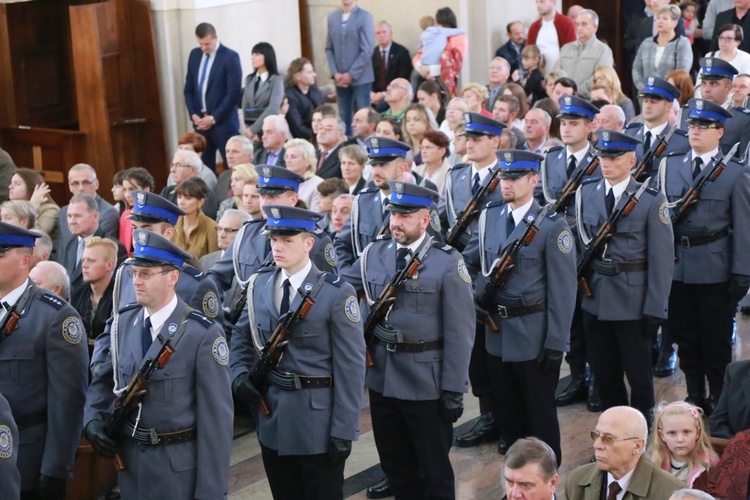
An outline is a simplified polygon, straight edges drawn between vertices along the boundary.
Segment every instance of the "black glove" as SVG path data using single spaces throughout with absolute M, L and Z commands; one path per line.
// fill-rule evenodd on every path
M 260 392 L 258 390 L 253 384 L 250 379 L 250 372 L 245 372 L 236 377 L 232 385 L 232 391 L 238 398 L 250 404 L 257 404 L 261 396 Z
M 480 306 L 475 302 L 476 322 L 481 324 L 485 324 L 487 320 L 488 316 L 488 312 Z
M 561 366 L 564 354 L 562 351 L 547 348 L 543 348 L 537 359 L 541 366 L 542 374 L 547 375 L 559 370 Z
M 728 292 L 733 306 L 736 307 L 740 300 L 745 297 L 750 287 L 750 276 L 744 275 L 734 274 L 730 280 Z
M 106 425 L 102 420 L 93 420 L 85 427 L 85 433 L 86 437 L 96 452 L 100 455 L 111 459 L 118 452 L 119 446 L 105 431 Z
M 352 441 L 334 437 L 330 437 L 328 442 L 327 459 L 329 467 L 337 467 L 348 458 L 352 450 Z
M 657 336 L 658 331 L 660 326 L 662 322 L 662 319 L 653 316 L 647 315 L 642 316 L 642 323 L 644 334 L 647 338 L 651 338 L 652 339 Z
M 66 495 L 66 479 L 55 478 L 41 474 L 39 480 L 38 491 L 40 500 L 64 500 Z
M 454 423 L 462 416 L 464 408 L 463 403 L 463 395 L 464 394 L 450 391 L 443 391 L 440 397 L 442 405 L 443 418 L 449 422 Z

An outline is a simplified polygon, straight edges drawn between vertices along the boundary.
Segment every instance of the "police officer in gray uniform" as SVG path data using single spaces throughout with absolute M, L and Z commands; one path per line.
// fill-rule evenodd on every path
M 686 377 L 688 401 L 702 407 L 709 416 L 722 393 L 724 372 L 732 357 L 731 339 L 734 313 L 738 300 L 746 295 L 750 281 L 750 233 L 747 229 L 750 222 L 750 172 L 747 166 L 733 159 L 716 181 L 708 182 L 701 192 L 699 199 L 684 219 L 674 227 L 675 268 L 669 300 L 668 329 L 672 331 L 679 348 L 680 366 Z M 696 181 L 710 174 L 714 160 L 723 158 L 719 145 L 731 115 L 722 107 L 703 99 L 690 99 L 688 113 L 691 150 L 687 154 L 671 156 L 663 160 L 659 173 L 660 187 L 672 207 Z M 705 379 L 707 378 L 710 396 L 706 397 Z
M 110 457 L 118 452 L 126 468 L 118 476 L 122 498 L 217 499 L 226 498 L 232 439 L 233 407 L 229 374 L 229 350 L 221 326 L 190 307 L 176 295 L 175 290 L 184 261 L 191 256 L 158 234 L 143 230 L 135 230 L 131 266 L 128 271 L 132 277 L 137 303 L 122 306 L 101 338 L 108 338 L 111 346 L 103 365 L 94 372 L 87 395 L 84 422 L 86 437 L 99 454 Z M 153 373 L 147 392 L 138 409 L 124 425 L 122 441 L 113 440 L 104 429 L 112 414 L 115 395 L 125 391 L 130 382 L 143 365 L 144 359 L 156 357 L 167 338 L 174 352 L 166 365 Z
M 477 113 L 468 113 L 464 114 L 465 132 L 461 134 L 467 138 L 467 155 L 470 163 L 461 163 L 453 166 L 447 174 L 444 193 L 440 200 L 439 209 L 441 220 L 447 228 L 452 228 L 457 222 L 460 213 L 480 186 L 486 186 L 490 179 L 490 174 L 497 169 L 496 151 L 499 146 L 499 138 L 507 125 Z M 492 396 L 493 386 L 487 363 L 487 353 L 485 349 L 484 332 L 485 328 L 482 321 L 477 321 L 474 344 L 469 369 L 472 392 L 480 401 L 480 417 L 475 426 L 456 438 L 457 445 L 461 447 L 474 447 L 485 441 L 494 441 L 500 436 L 495 411 L 497 405 Z M 462 250 L 476 230 L 478 217 L 475 217 L 465 234 L 461 236 Z M 499 187 L 482 199 L 479 207 L 483 207 L 490 201 L 503 200 Z
M 231 287 L 232 279 L 236 274 L 238 282 L 244 287 L 251 276 L 272 259 L 269 238 L 263 232 L 266 222 L 265 216 L 248 221 L 240 230 L 229 248 L 214 266 L 208 271 L 208 275 L 217 285 L 219 289 L 225 292 Z M 264 165 L 256 165 L 256 170 L 259 177 L 257 186 L 258 192 L 261 196 L 261 207 L 265 205 L 280 205 L 294 207 L 298 201 L 299 185 L 305 181 L 303 177 L 284 167 Z M 319 227 L 313 233 L 314 245 L 310 254 L 313 262 L 319 270 L 336 274 L 337 267 L 336 253 L 329 236 Z M 231 309 L 234 304 L 227 304 Z
M 664 195 L 651 188 L 643 188 L 629 174 L 636 161 L 635 150 L 640 140 L 618 132 L 601 130 L 598 134 L 598 150 L 603 178 L 584 182 L 576 194 L 576 210 L 579 240 L 583 252 L 588 248 L 601 225 L 617 210 L 624 206 L 632 194 L 640 192 L 639 202 L 627 217 L 621 218 L 602 252 L 585 272 L 592 295 L 582 299 L 584 331 L 589 361 L 594 371 L 604 409 L 628 404 L 628 397 L 623 378 L 623 371 L 631 388 L 630 405 L 642 412 L 648 421 L 654 404 L 653 374 L 650 354 L 652 342 L 662 320 L 666 318 L 668 298 L 674 265 L 674 256 L 667 250 L 674 245 L 669 212 Z
M 484 288 L 496 262 L 513 242 L 523 237 L 530 224 L 535 223 L 539 230 L 532 242 L 518 252 L 515 266 L 501 290 L 497 291 L 493 301 L 494 307 L 487 311 L 500 329 L 497 333 L 487 328 L 485 336 L 491 376 L 494 381 L 501 429 L 506 442 L 510 444 L 528 435 L 534 435 L 546 442 L 555 452 L 559 464 L 561 460 L 560 435 L 555 399 L 555 393 L 564 351 L 568 349 L 570 327 L 576 302 L 576 260 L 575 243 L 565 218 L 556 213 L 540 214 L 542 209 L 532 196 L 539 179 L 539 164 L 543 157 L 527 151 L 504 150 L 498 152 L 503 201 L 490 202 L 480 216 L 479 227 L 464 253 L 470 274 L 477 279 L 476 288 L 478 293 Z
M 359 430 L 359 415 L 365 378 L 365 348 L 360 311 L 354 288 L 334 274 L 320 271 L 309 258 L 316 222 L 323 216 L 300 208 L 270 205 L 262 207 L 267 217 L 264 234 L 268 235 L 277 267 L 265 267 L 249 279 L 247 306 L 234 330 L 231 367 L 235 396 L 257 406 L 259 394 L 249 375 L 281 319 L 287 312 L 296 310 L 302 301 L 301 290 L 309 294 L 314 303 L 307 317 L 295 322 L 279 366 L 272 367 L 267 379 L 270 384 L 265 398 L 271 413 L 258 415 L 257 428 L 265 468 L 274 498 L 339 499 L 343 498 L 344 465 Z
M 126 217 L 131 220 L 134 229 L 143 229 L 152 231 L 170 240 L 174 233 L 176 224 L 179 216 L 184 215 L 183 211 L 171 202 L 155 193 L 137 190 L 132 193 L 134 204 L 132 212 Z M 191 307 L 199 311 L 210 319 L 222 325 L 223 319 L 223 311 L 220 303 L 218 291 L 215 285 L 206 275 L 187 261 L 180 270 L 180 277 L 176 289 L 177 295 Z M 132 281 L 127 271 L 133 266 L 127 262 L 118 269 L 115 279 L 115 310 L 126 304 L 134 303 L 136 299 Z M 190 256 L 190 261 L 195 261 L 194 257 Z
M 4 306 L 0 311 L 0 326 L 13 331 L 0 344 L 0 391 L 8 401 L 19 429 L 18 448 L 18 469 L 21 475 L 21 498 L 61 499 L 65 497 L 66 481 L 72 477 L 76 450 L 81 436 L 81 426 L 88 376 L 88 351 L 85 332 L 78 314 L 73 307 L 55 295 L 37 287 L 28 277 L 34 244 L 39 234 L 0 222 L 0 297 Z M 20 314 L 20 319 L 14 329 L 9 316 Z
M 373 303 L 398 270 L 405 267 L 413 255 L 420 257 L 422 262 L 413 278 L 398 287 L 395 301 L 385 321 L 376 327 L 370 347 L 375 367 L 368 370 L 367 377 L 374 436 L 383 469 L 397 498 L 455 498 L 454 473 L 448 456 L 453 436 L 453 424 L 463 412 L 463 394 L 468 388 L 468 368 L 475 328 L 473 309 L 471 280 L 461 255 L 452 247 L 436 243 L 425 233 L 430 221 L 429 209 L 438 196 L 435 191 L 399 181 L 390 181 L 391 192 L 388 203 L 391 235 L 382 237 L 370 244 L 344 277 L 360 291 L 364 290 L 369 305 Z
M 412 147 L 400 141 L 381 137 L 370 137 L 365 142 L 368 148 L 369 162 L 372 168 L 372 181 L 374 186 L 363 189 L 353 200 L 351 214 L 334 241 L 338 262 L 339 271 L 343 274 L 355 261 L 369 243 L 375 240 L 378 235 L 387 233 L 390 216 L 385 204 L 390 192 L 389 181 L 403 179 L 405 159 Z M 427 232 L 438 241 L 442 241 L 440 221 L 438 215 L 437 206 L 431 206 L 430 211 L 430 224 Z
M 4 396 L 0 392 L 0 498 L 14 499 L 19 498 L 21 481 L 19 472 L 17 466 L 19 439 L 18 430 L 12 413 L 9 405 Z

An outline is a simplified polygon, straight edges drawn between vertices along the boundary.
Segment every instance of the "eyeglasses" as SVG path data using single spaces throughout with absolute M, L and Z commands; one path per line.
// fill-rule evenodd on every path
M 391 83 L 391 84 L 388 85 L 387 88 L 394 88 L 399 89 L 404 91 L 408 90 L 406 88 L 400 85 Z
M 128 276 L 133 279 L 137 279 L 139 278 L 144 281 L 148 281 L 152 276 L 160 274 L 165 274 L 175 269 L 168 269 L 160 271 L 140 271 L 133 269 L 128 269 L 127 272 Z
M 234 233 L 238 231 L 239 231 L 239 229 L 229 228 L 228 227 L 216 226 L 215 229 L 217 233 L 222 233 L 220 232 L 229 233 Z
M 720 127 L 718 127 L 709 125 L 697 124 L 688 124 L 688 130 L 699 130 L 703 132 L 704 131 L 711 129 L 716 129 Z
M 191 166 L 190 165 L 173 162 L 170 165 L 171 168 L 181 168 L 179 167 L 187 168 L 191 168 Z
M 94 181 L 92 180 L 85 180 L 83 181 L 69 181 L 69 186 L 74 188 L 81 187 L 86 187 L 92 185 Z
M 615 438 L 608 434 L 602 434 L 597 430 L 591 430 L 590 434 L 592 441 L 596 442 L 599 438 L 605 446 L 612 446 L 616 442 L 631 440 L 639 439 L 638 437 L 620 438 Z
M 729 41 L 733 41 L 737 38 L 734 37 L 720 36 L 718 38 L 719 41 L 723 41 L 727 42 Z

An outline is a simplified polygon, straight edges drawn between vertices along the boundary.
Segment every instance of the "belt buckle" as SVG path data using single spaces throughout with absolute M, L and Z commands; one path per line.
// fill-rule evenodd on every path
M 498 314 L 501 318 L 506 319 L 509 317 L 507 307 L 503 305 L 498 305 L 497 308 Z
M 681 236 L 680 239 L 680 245 L 684 247 L 689 248 L 691 247 L 690 242 L 690 238 L 686 236 Z
M 386 346 L 385 346 L 387 351 L 392 353 L 396 353 L 398 344 L 396 343 L 390 342 L 386 342 Z
M 155 428 L 151 428 L 149 432 L 149 434 L 148 438 L 150 442 L 151 445 L 155 445 L 159 444 L 159 438 L 157 432 Z

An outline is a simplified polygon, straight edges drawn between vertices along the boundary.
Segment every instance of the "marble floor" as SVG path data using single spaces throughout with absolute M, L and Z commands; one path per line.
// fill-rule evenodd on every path
M 503 490 L 500 473 L 504 458 L 498 454 L 494 444 L 486 444 L 475 448 L 452 448 L 450 455 L 456 475 L 457 497 L 462 500 L 496 498 L 502 498 Z M 271 498 L 269 486 L 265 476 L 259 447 L 255 433 L 241 433 L 241 421 L 238 425 L 239 436 L 235 439 L 230 470 L 230 500 L 254 500 Z M 365 488 L 380 479 L 381 473 L 372 431 L 369 409 L 366 400 L 361 415 L 360 440 L 354 443 L 352 454 L 346 463 L 344 492 L 346 498 L 365 499 Z M 598 414 L 588 412 L 584 403 L 558 409 L 558 413 L 561 427 L 563 460 L 560 472 L 563 479 L 571 469 L 590 461 L 592 450 L 589 431 L 595 426 Z M 685 398 L 684 377 L 679 369 L 672 377 L 655 379 L 656 401 L 672 401 Z M 737 338 L 732 355 L 735 360 L 750 358 L 750 317 L 737 316 Z M 456 424 L 455 434 L 459 434 L 472 426 L 479 414 L 478 402 L 471 394 L 465 397 L 465 413 Z M 560 377 L 568 375 L 565 364 Z

